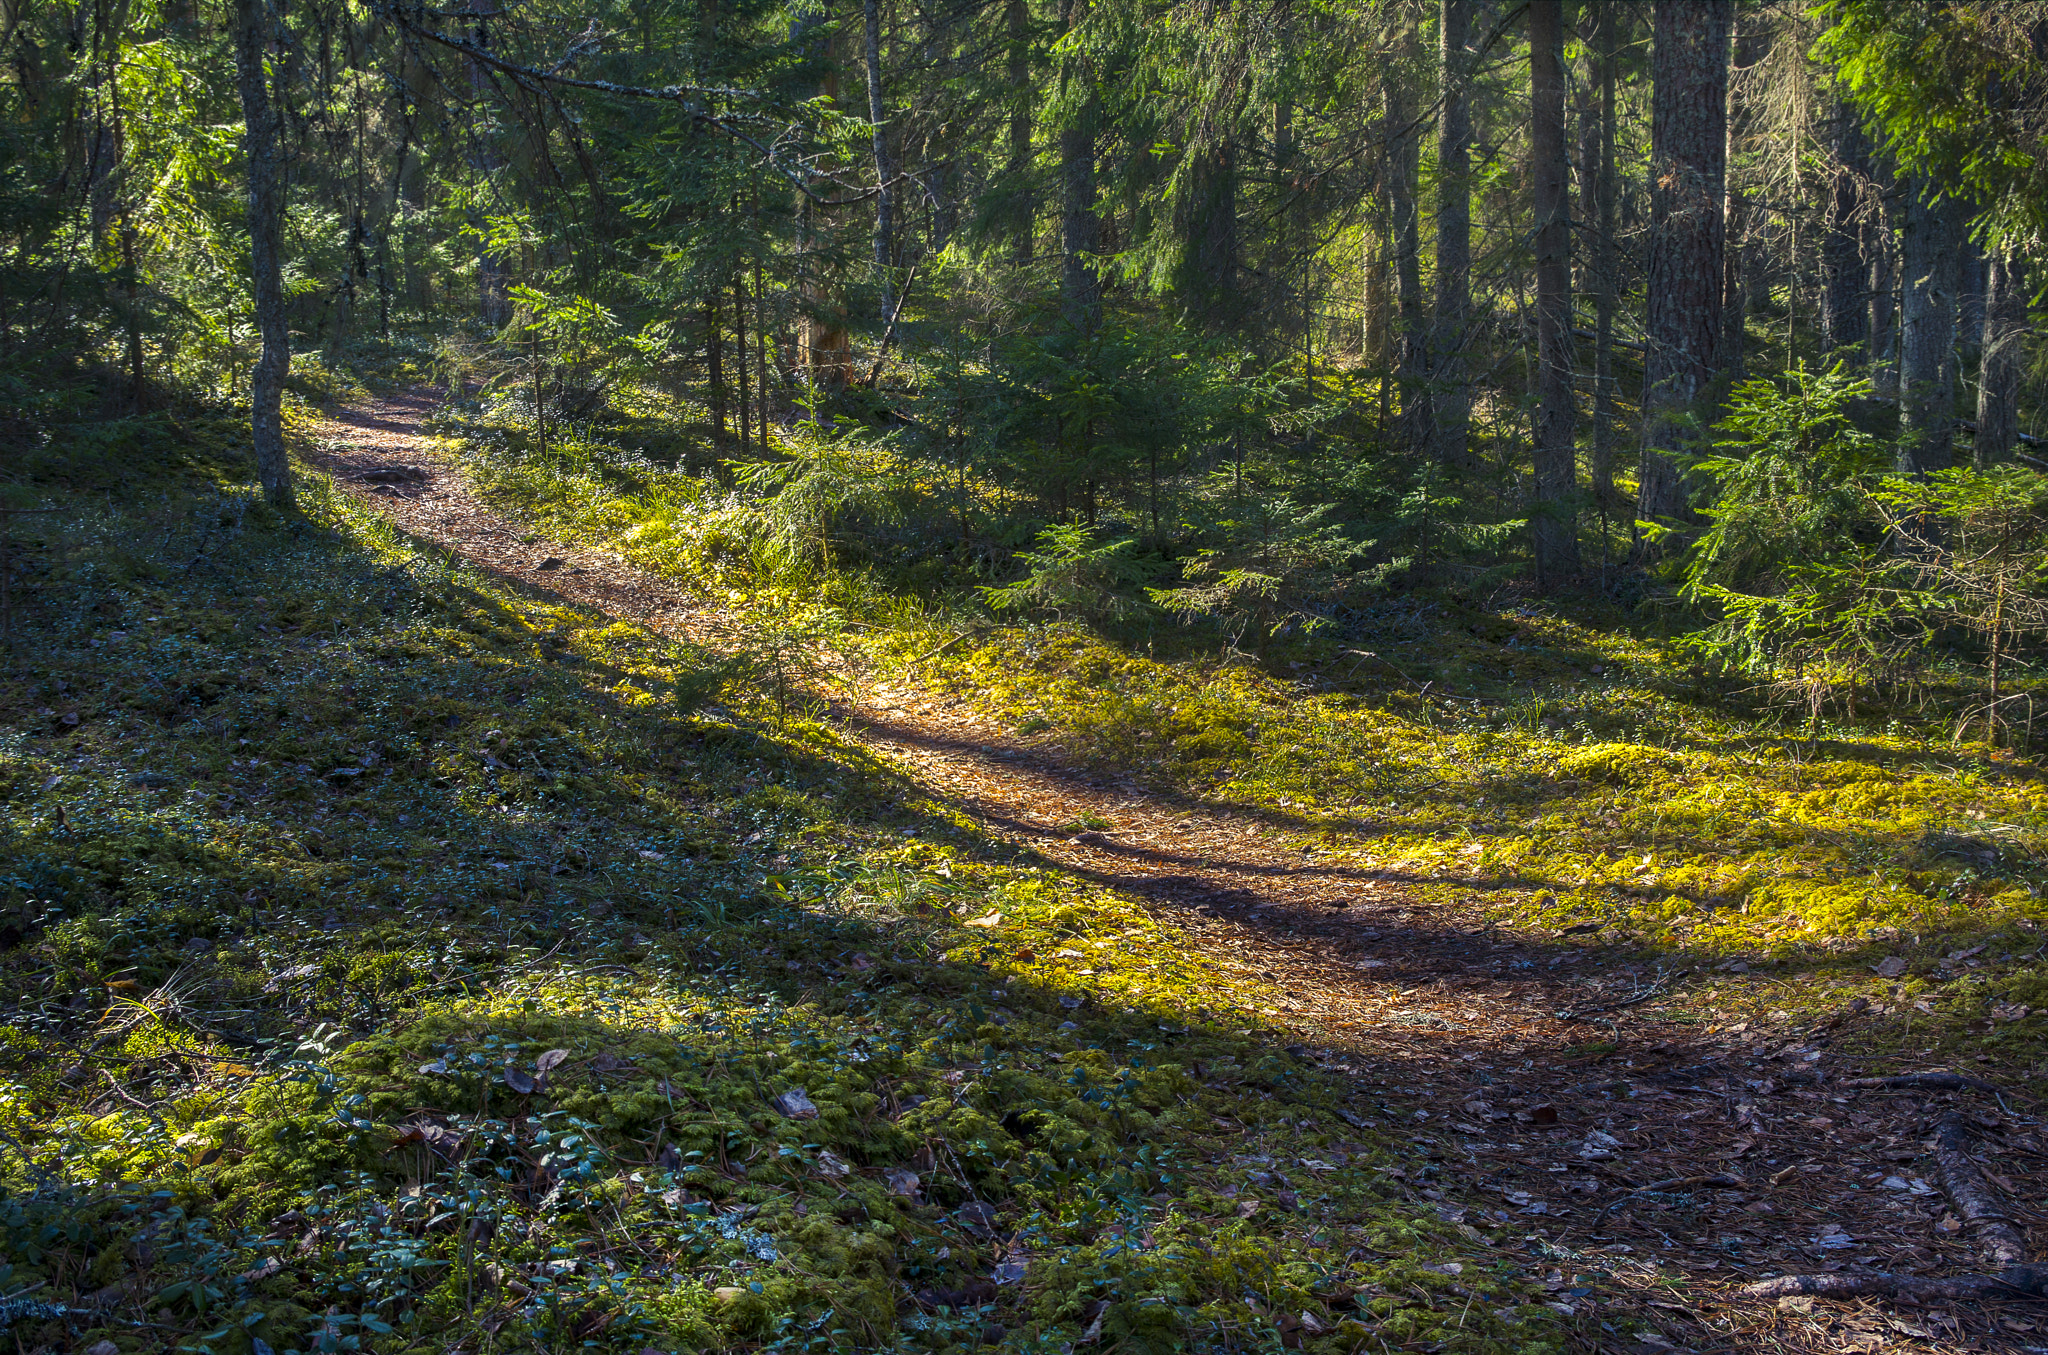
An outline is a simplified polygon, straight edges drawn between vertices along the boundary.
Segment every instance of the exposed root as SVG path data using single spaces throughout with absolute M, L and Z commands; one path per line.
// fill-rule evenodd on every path
M 1748 1183 L 1742 1178 L 1732 1174 L 1686 1176 L 1660 1181 L 1632 1190 L 1608 1204 L 1596 1217 L 1592 1226 L 1596 1229 L 1602 1225 L 1612 1213 L 1627 1206 L 1640 1197 L 1658 1192 L 1679 1188 L 1701 1186 L 1736 1189 L 1745 1187 Z
M 1934 1151 L 1941 1184 L 1955 1206 L 1958 1215 L 1981 1244 L 1988 1258 L 2002 1266 L 2017 1267 L 2026 1261 L 2024 1234 L 2009 1216 L 1969 1153 L 1973 1138 L 1964 1116 L 1953 1112 L 1941 1117 L 1933 1137 Z
M 2006 1212 L 1969 1152 L 1973 1138 L 1966 1118 L 1954 1111 L 1941 1117 L 1932 1137 L 1940 1182 L 1960 1218 L 1978 1239 L 1989 1259 L 2004 1267 L 2000 1274 L 1932 1278 L 1878 1272 L 1786 1275 L 1744 1286 L 1741 1293 L 1754 1298 L 1809 1296 L 1842 1299 L 1866 1296 L 1926 1300 L 2048 1299 L 2048 1267 L 2025 1264 L 2025 1236 Z M 1845 1084 L 1883 1085 L 1907 1080 L 1871 1078 Z M 1923 1074 L 1911 1076 L 1956 1078 L 1954 1074 Z

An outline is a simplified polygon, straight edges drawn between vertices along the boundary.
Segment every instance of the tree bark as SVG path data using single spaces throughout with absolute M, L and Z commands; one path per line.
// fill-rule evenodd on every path
M 265 0 L 235 0 L 234 39 L 239 93 L 245 120 L 251 272 L 255 322 L 263 345 L 251 377 L 252 444 L 266 500 L 288 510 L 295 500 L 292 473 L 282 434 L 281 399 L 290 359 L 286 303 L 282 280 L 282 225 L 285 193 L 279 122 L 264 63 L 273 25 Z
M 1566 143 L 1562 0 L 1529 0 L 1527 23 L 1530 59 L 1532 181 L 1534 196 L 1538 348 L 1538 411 L 1533 458 L 1536 502 L 1531 513 L 1538 587 L 1552 589 L 1579 569 L 1575 519 L 1576 475 L 1574 365 L 1570 263 L 1569 162 Z
M 1470 261 L 1470 113 L 1466 88 L 1471 0 L 1440 0 L 1439 51 L 1440 113 L 1438 134 L 1435 309 L 1431 339 L 1431 455 L 1442 465 L 1463 470 L 1469 463 L 1470 394 L 1465 355 L 1469 309 Z
M 1850 107 L 1836 106 L 1833 131 L 1834 164 L 1829 185 L 1822 256 L 1824 278 L 1823 319 L 1824 336 L 1830 352 L 1862 369 L 1869 361 L 1870 318 L 1867 297 L 1869 274 L 1863 253 L 1861 224 L 1864 188 L 1869 178 L 1869 142 Z
M 1013 102 L 1009 124 L 1008 171 L 1016 195 L 1014 261 L 1020 265 L 1029 265 L 1034 255 L 1035 207 L 1030 181 L 1032 162 L 1032 105 L 1034 93 L 1031 83 L 1028 0 L 1008 0 L 1006 15 L 1009 41 L 1008 78 Z
M 2028 305 L 2025 263 L 2016 253 L 2000 249 L 1991 258 L 1984 312 L 1974 454 L 1976 465 L 1982 469 L 2009 459 L 2018 440 L 2018 399 Z
M 1418 188 L 1420 148 L 1420 131 L 1407 126 L 1415 116 L 1398 72 L 1391 72 L 1388 79 L 1385 105 L 1389 134 L 1397 136 L 1389 150 L 1388 193 L 1393 241 L 1397 302 L 1395 350 L 1402 436 L 1407 447 L 1418 453 L 1429 446 L 1433 429 L 1427 386 L 1430 335 L 1420 271 Z M 1411 27 L 1405 39 L 1412 51 L 1416 35 Z
M 1644 390 L 1644 439 L 1637 508 L 1638 519 L 1683 530 L 1695 521 L 1683 491 L 1676 455 L 1686 439 L 1686 424 L 1714 373 L 1721 326 L 1727 70 L 1733 0 L 1656 0 L 1653 68 L 1650 232 L 1646 281 L 1649 337 Z M 1671 545 L 1639 530 L 1634 555 L 1638 565 L 1650 564 L 1667 554 Z
M 1901 254 L 1902 279 L 1898 393 L 1900 420 L 1896 467 L 1902 472 L 1923 475 L 1951 465 L 1954 411 L 1953 356 L 1957 334 L 1957 310 L 1960 279 L 1959 236 L 1960 212 L 1952 200 L 1934 200 L 1936 189 L 1917 179 L 1909 182 Z
M 1095 159 L 1098 107 L 1092 65 L 1085 55 L 1071 54 L 1064 59 L 1061 81 L 1067 109 L 1060 132 L 1062 195 L 1062 310 L 1064 321 L 1082 334 L 1094 334 L 1100 319 L 1100 295 L 1094 257 L 1099 247 L 1100 221 L 1097 213 Z M 1063 27 L 1071 32 L 1085 13 L 1087 0 L 1066 0 L 1062 11 Z
M 1618 51 L 1626 9 L 1612 0 L 1602 0 L 1598 13 L 1599 101 L 1597 163 L 1588 166 L 1587 177 L 1595 196 L 1595 211 L 1590 214 L 1597 224 L 1592 275 L 1595 292 L 1595 343 L 1592 448 L 1592 492 L 1602 520 L 1601 548 L 1604 571 L 1607 550 L 1606 517 L 1616 497 L 1613 475 L 1613 434 L 1615 422 L 1615 378 L 1613 368 L 1613 331 L 1618 285 L 1615 142 Z
M 479 315 L 486 327 L 501 329 L 511 321 L 510 292 L 511 265 L 490 246 L 487 235 L 478 257 Z M 473 163 L 479 177 L 489 181 L 503 168 L 503 160 L 491 141 L 488 127 L 479 127 L 472 121 Z M 470 13 L 476 17 L 471 40 L 481 49 L 489 46 L 489 35 L 484 17 L 491 12 L 490 0 L 470 0 Z M 480 108 L 491 91 L 490 71 L 479 62 L 470 59 L 468 63 L 472 91 Z M 479 225 L 488 228 L 488 221 L 479 221 Z
M 894 165 L 886 129 L 881 66 L 881 25 L 880 0 L 864 0 L 866 89 L 869 119 L 872 125 L 873 155 L 878 188 L 874 242 L 874 260 L 880 288 L 880 316 L 884 324 L 893 312 Z
M 1889 205 L 1881 199 L 1873 211 L 1866 215 L 1863 225 L 1864 254 L 1869 264 L 1869 314 L 1871 381 L 1875 396 L 1888 402 L 1897 399 L 1898 352 L 1897 311 L 1898 275 L 1895 240 Z M 1891 189 L 1889 170 L 1880 168 L 1874 178 L 1881 191 Z

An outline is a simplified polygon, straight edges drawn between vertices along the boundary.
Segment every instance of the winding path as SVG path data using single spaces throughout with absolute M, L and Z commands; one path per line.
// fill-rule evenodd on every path
M 1464 909 L 1421 903 L 1396 873 L 1357 866 L 1364 835 L 1333 852 L 1275 813 L 1178 797 L 1067 765 L 1050 746 L 1017 739 L 946 696 L 886 683 L 861 692 L 840 714 L 851 731 L 939 797 L 1049 865 L 1138 899 L 1219 965 L 1268 982 L 1277 994 L 1265 1015 L 1355 1082 L 1354 1121 L 1400 1128 L 1419 1153 L 1406 1185 L 1453 1223 L 1522 1237 L 1500 1256 L 1546 1277 L 1589 1348 L 1644 1350 L 2023 1349 L 2034 1337 L 1981 1310 L 1895 1319 L 1887 1310 L 1789 1300 L 1775 1307 L 1733 1298 L 1733 1284 L 1783 1272 L 1859 1266 L 1919 1273 L 1979 1267 L 1912 1182 L 1927 1094 L 1844 1090 L 1824 1033 L 1740 1026 L 1708 1036 L 1705 1011 L 1680 999 L 1616 1005 L 1643 993 L 1650 976 L 1639 956 L 1489 924 L 1478 893 Z M 554 543 L 482 504 L 418 429 L 435 399 L 411 393 L 339 410 L 318 428 L 315 462 L 409 533 L 534 591 L 717 648 L 732 641 L 733 621 L 688 591 L 604 552 Z M 1609 1334 L 1646 1322 L 1667 1344 L 1619 1343 Z M 1112 830 L 1073 834 L 1070 824 L 1107 820 Z M 2038 1179 L 2014 1183 L 2025 1197 L 2042 1196 Z M 1560 1014 L 1609 1007 L 1597 1020 Z M 2039 1160 L 2001 1165 L 2032 1174 Z

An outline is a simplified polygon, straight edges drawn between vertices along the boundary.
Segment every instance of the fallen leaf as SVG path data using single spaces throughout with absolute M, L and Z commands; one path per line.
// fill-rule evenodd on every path
M 1907 961 L 1902 957 L 1894 955 L 1885 957 L 1872 967 L 1874 972 L 1885 978 L 1896 978 L 1903 974 L 1907 967 Z
M 965 921 L 962 925 L 970 927 L 983 928 L 993 928 L 999 926 L 1003 920 L 1003 915 L 998 912 L 991 912 L 980 917 Z
M 898 1168 L 892 1168 L 885 1171 L 884 1179 L 890 1194 L 915 1201 L 919 1196 L 921 1188 L 921 1178 L 917 1173 Z
M 522 1069 L 508 1063 L 503 1074 L 503 1080 L 508 1087 L 515 1092 L 524 1095 L 531 1095 L 536 1091 L 537 1085 L 534 1079 Z
M 570 1051 L 558 1048 L 545 1051 L 536 1061 L 536 1071 L 543 1076 L 550 1073 L 568 1059 Z
M 1001 1262 L 993 1268 L 992 1278 L 997 1285 L 1004 1285 L 1022 1282 L 1026 1275 L 1028 1267 L 1026 1262 L 1018 1260 Z
M 840 1179 L 849 1176 L 853 1170 L 850 1164 L 829 1150 L 825 1150 L 820 1153 L 817 1163 L 818 1170 L 821 1175 L 834 1179 Z

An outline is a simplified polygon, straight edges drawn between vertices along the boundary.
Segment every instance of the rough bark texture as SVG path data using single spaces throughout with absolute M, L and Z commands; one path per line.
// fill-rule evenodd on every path
M 1829 182 L 1822 256 L 1824 278 L 1822 322 L 1828 349 L 1861 368 L 1869 359 L 1870 316 L 1867 301 L 1869 270 L 1863 254 L 1861 220 L 1864 189 L 1869 177 L 1869 142 L 1851 110 L 1838 105 L 1833 120 L 1834 167 Z
M 1410 129 L 1391 145 L 1388 181 L 1397 295 L 1396 358 L 1403 442 L 1417 452 L 1428 446 L 1432 428 L 1427 390 L 1429 336 L 1420 269 L 1418 192 L 1420 133 Z M 1398 80 L 1388 81 L 1386 113 L 1390 135 L 1406 129 L 1415 115 Z
M 1097 210 L 1095 150 L 1098 103 L 1093 87 L 1093 72 L 1085 57 L 1069 55 L 1063 75 L 1069 110 L 1060 132 L 1062 196 L 1062 313 L 1066 322 L 1084 333 L 1093 333 L 1099 320 L 1100 296 L 1094 257 L 1099 247 L 1100 222 Z M 1070 0 L 1064 9 L 1065 28 L 1080 23 L 1087 0 Z
M 1935 200 L 1932 187 L 1917 180 L 1909 185 L 1901 252 L 1902 276 L 1898 395 L 1900 419 L 1897 466 L 1904 473 L 1924 474 L 1947 468 L 1951 462 L 1954 417 L 1953 354 L 1956 339 L 1960 261 L 1957 250 L 1959 213 L 1953 202 Z
M 1951 1111 L 1938 1122 L 1934 1136 L 1934 1152 L 1940 1181 L 1968 1232 L 1978 1242 L 1987 1259 L 2005 1268 L 2026 1263 L 2025 1235 L 1990 1188 L 1971 1155 L 1973 1136 L 1964 1117 Z
M 893 311 L 894 166 L 886 128 L 881 65 L 881 23 L 880 0 L 864 0 L 866 94 L 869 119 L 872 125 L 873 156 L 878 189 L 873 251 L 880 292 L 879 316 L 885 321 Z
M 1651 223 L 1647 266 L 1648 342 L 1644 398 L 1644 444 L 1639 483 L 1637 518 L 1682 528 L 1692 521 L 1674 455 L 1686 437 L 1686 420 L 1714 373 L 1720 331 L 1724 236 L 1723 205 L 1727 71 L 1733 0 L 1658 0 L 1655 11 L 1651 169 Z M 1640 564 L 1661 557 L 1665 546 L 1649 536 L 1640 536 L 1635 556 Z
M 1731 69 L 1724 120 L 1723 230 L 1721 328 L 1715 351 L 1716 366 L 1726 373 L 1729 385 L 1745 378 L 1749 273 L 1748 245 L 1749 217 L 1748 203 L 1736 173 L 1735 152 L 1740 143 L 1738 132 L 1742 100 L 1736 74 L 1745 64 L 1756 59 L 1754 51 L 1745 54 L 1745 38 L 1750 49 L 1757 47 L 1754 25 L 1744 31 L 1738 6 L 1731 18 Z
M 1462 468 L 1469 462 L 1470 393 L 1465 352 L 1469 314 L 1470 258 L 1470 196 L 1469 163 L 1471 127 L 1466 81 L 1471 0 L 1440 0 L 1440 112 L 1439 116 L 1435 310 L 1431 342 L 1431 454 L 1443 465 Z
M 2028 303 L 2025 261 L 2003 250 L 1991 258 L 1982 337 L 1974 457 L 1980 468 L 2009 459 L 2018 441 L 2018 399 Z
M 253 302 L 262 347 L 251 378 L 252 444 L 266 498 L 277 507 L 289 508 L 295 499 L 292 477 L 282 433 L 281 397 L 289 366 L 289 335 L 281 269 L 281 245 L 284 187 L 278 119 L 264 64 L 272 27 L 268 6 L 261 0 L 235 0 L 234 39 L 239 94 L 244 114 Z
M 1573 500 L 1576 494 L 1574 363 L 1570 269 L 1569 163 L 1566 149 L 1562 0 L 1530 0 L 1526 21 L 1530 47 L 1532 180 L 1534 185 L 1539 407 L 1533 460 L 1536 496 L 1531 517 L 1538 586 L 1555 587 L 1579 567 Z

